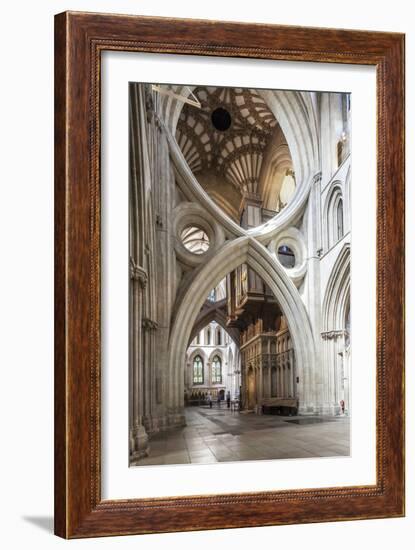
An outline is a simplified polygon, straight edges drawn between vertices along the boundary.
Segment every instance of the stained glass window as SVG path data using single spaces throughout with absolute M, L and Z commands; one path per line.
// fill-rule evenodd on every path
M 195 357 L 193 364 L 193 383 L 196 384 L 203 384 L 203 363 L 202 359 L 199 355 Z
M 222 367 L 220 358 L 217 356 L 215 356 L 212 363 L 212 382 L 215 383 L 222 383 Z

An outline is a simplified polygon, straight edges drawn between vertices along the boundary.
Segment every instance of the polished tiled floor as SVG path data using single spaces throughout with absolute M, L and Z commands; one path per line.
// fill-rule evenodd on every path
M 180 429 L 155 435 L 150 442 L 150 455 L 139 462 L 138 466 L 151 465 L 197 463 L 209 463 L 248 460 L 344 456 L 349 456 L 349 417 L 286 417 L 280 416 L 247 414 L 229 411 L 223 404 L 221 409 L 204 407 L 191 407 L 186 409 L 187 426 Z

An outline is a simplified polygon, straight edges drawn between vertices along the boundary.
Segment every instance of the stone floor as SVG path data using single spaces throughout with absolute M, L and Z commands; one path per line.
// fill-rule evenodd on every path
M 154 465 L 196 463 L 208 463 L 249 460 L 344 456 L 349 456 L 349 418 L 344 416 L 334 417 L 289 417 L 269 415 L 260 415 L 232 412 L 222 404 L 222 408 L 190 407 L 186 409 L 187 427 L 153 436 L 150 442 L 150 455 L 139 462 L 137 466 Z

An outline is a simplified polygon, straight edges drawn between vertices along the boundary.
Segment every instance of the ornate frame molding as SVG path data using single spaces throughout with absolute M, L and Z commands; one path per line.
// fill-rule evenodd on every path
M 119 15 L 66 12 L 55 17 L 55 413 L 55 534 L 67 538 L 207 529 L 403 516 L 404 512 L 404 92 L 404 34 L 264 25 Z M 377 71 L 377 166 L 378 170 L 377 203 L 377 479 L 376 485 L 238 494 L 107 501 L 101 500 L 100 429 L 101 398 L 100 375 L 100 74 L 101 53 L 105 50 L 135 51 L 373 65 Z M 134 265 L 131 274 L 143 284 L 145 277 Z

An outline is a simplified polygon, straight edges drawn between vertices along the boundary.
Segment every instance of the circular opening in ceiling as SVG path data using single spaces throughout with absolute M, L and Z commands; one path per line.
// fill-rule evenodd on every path
M 225 108 L 219 107 L 212 112 L 211 117 L 212 123 L 215 128 L 219 131 L 224 131 L 228 130 L 232 123 L 232 119 L 230 114 Z
M 209 238 L 204 230 L 199 227 L 195 226 L 187 226 L 181 233 L 181 239 L 184 246 L 187 250 L 194 254 L 200 255 L 206 252 L 209 248 L 210 243 Z
M 283 245 L 278 248 L 278 258 L 281 264 L 286 268 L 293 268 L 295 265 L 296 260 L 295 257 L 294 253 L 291 248 L 285 245 Z

